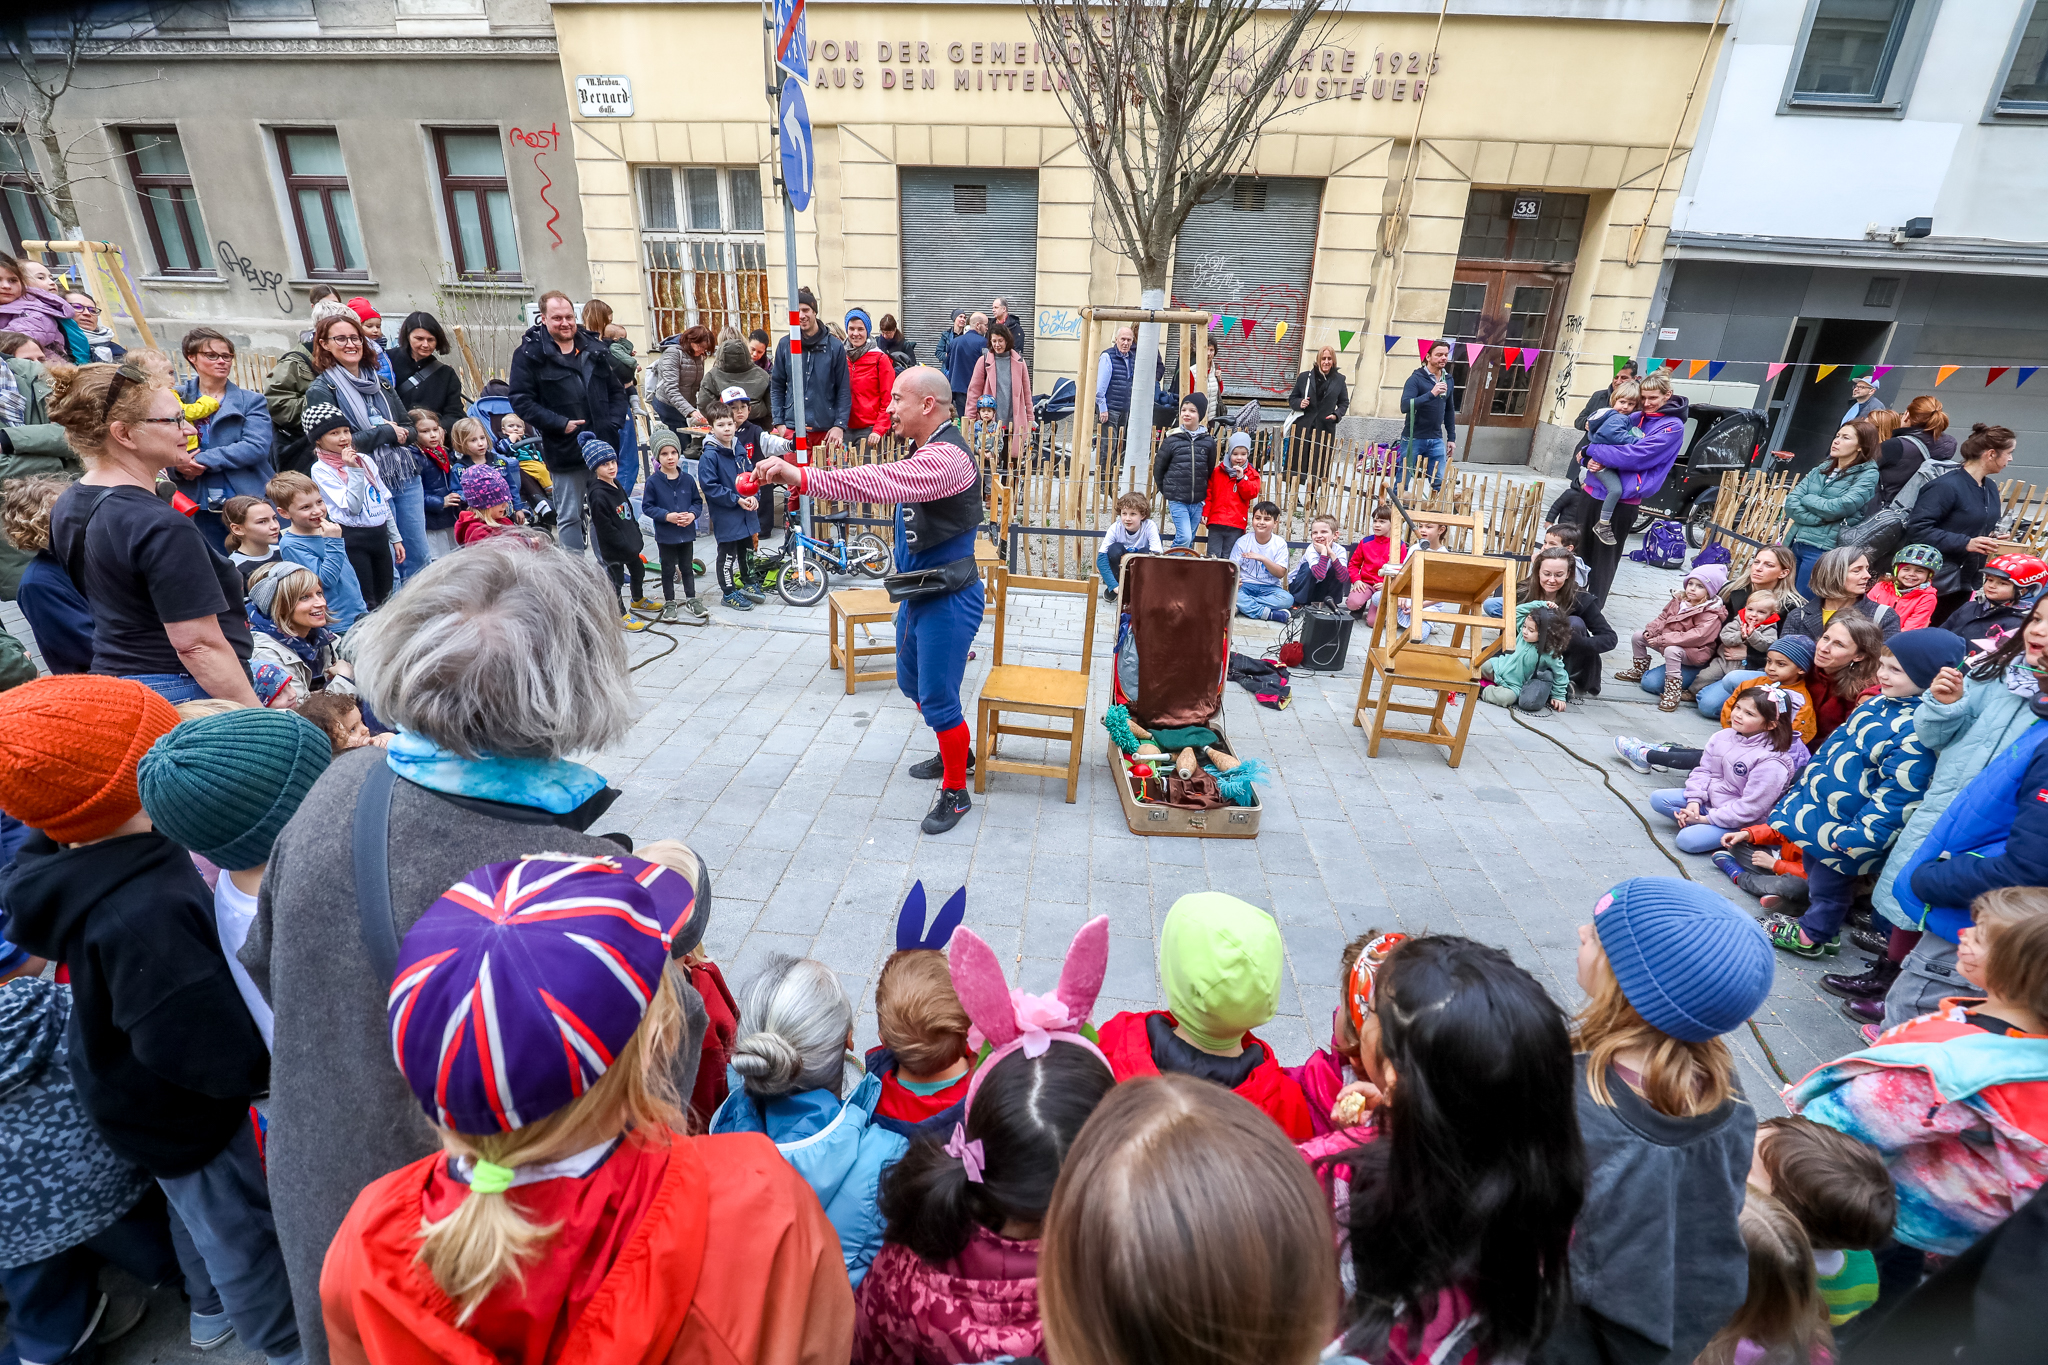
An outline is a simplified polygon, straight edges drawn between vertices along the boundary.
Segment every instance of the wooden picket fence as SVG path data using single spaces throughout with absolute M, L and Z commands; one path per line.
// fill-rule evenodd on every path
M 1769 473 L 1753 470 L 1724 473 L 1717 495 L 1714 523 L 1745 539 L 1726 539 L 1710 535 L 1708 540 L 1722 539 L 1731 552 L 1730 576 L 1740 576 L 1756 549 L 1748 540 L 1768 544 L 1781 542 L 1790 526 L 1782 505 L 1799 477 L 1787 472 Z M 2028 484 L 2012 479 L 2001 485 L 2002 514 L 1997 534 L 2002 541 L 2037 554 L 2048 554 L 2048 487 Z
M 2022 483 L 2015 479 L 2005 482 L 2001 488 L 2002 512 L 1999 532 L 2002 538 L 2025 547 L 2037 555 L 2048 553 L 2048 487 Z

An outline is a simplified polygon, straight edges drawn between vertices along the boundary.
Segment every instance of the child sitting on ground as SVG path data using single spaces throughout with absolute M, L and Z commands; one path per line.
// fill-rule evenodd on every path
M 1164 548 L 1156 525 L 1149 517 L 1150 502 L 1144 494 L 1129 492 L 1118 497 L 1115 519 L 1106 529 L 1098 548 L 1096 564 L 1104 586 L 1103 594 L 1106 600 L 1115 600 L 1121 575 L 1122 562 L 1128 554 L 1161 554 Z
M 1012 995 L 993 950 L 968 930 L 954 936 L 949 955 L 917 950 L 915 958 L 951 958 L 949 993 L 972 1003 L 971 1023 L 992 1049 L 969 1083 L 957 1119 L 923 1132 L 884 1177 L 880 1205 L 887 1222 L 884 1244 L 861 1286 L 853 1356 L 854 1365 L 952 1365 L 958 1361 L 1034 1356 L 1043 1351 L 1035 1273 L 1040 1233 L 1065 1154 L 1115 1079 L 1099 1048 L 1084 1033 L 1108 952 L 1108 918 L 1102 915 L 1082 927 L 1073 942 L 1057 988 L 1049 996 Z
M 1494 655 L 1482 662 L 1479 673 L 1491 683 L 1479 691 L 1481 701 L 1536 714 L 1547 708 L 1560 713 L 1566 709 L 1569 681 L 1563 655 L 1572 642 L 1571 620 L 1549 605 L 1539 602 L 1517 608 L 1521 624 L 1515 649 Z
M 1898 616 L 1901 630 L 1908 631 L 1927 627 L 1931 621 L 1938 597 L 1932 581 L 1944 564 L 1941 551 L 1930 545 L 1916 543 L 1904 546 L 1895 556 L 1891 575 L 1874 583 L 1868 590 L 1867 601 L 1892 607 Z
M 1745 670 L 1750 654 L 1766 652 L 1776 639 L 1781 618 L 1776 595 L 1768 589 L 1753 589 L 1742 606 L 1721 628 L 1717 654 L 1681 689 L 1680 700 L 1685 703 L 1696 702 L 1698 693 L 1730 672 Z
M 1833 1360 L 1828 1313 L 1817 1286 L 1814 1250 L 1798 1219 L 1768 1194 L 1751 1187 L 1737 1220 L 1749 1267 L 1744 1303 L 1697 1356 L 1696 1365 L 1758 1365 L 1762 1362 L 1779 1361 L 1825 1365 Z
M 1827 1310 L 1830 1328 L 1838 1328 L 1877 1302 L 1879 1283 L 1873 1250 L 1889 1240 L 1898 1205 L 1893 1186 L 1880 1154 L 1867 1143 L 1803 1117 L 1780 1116 L 1760 1123 L 1748 1183 L 1773 1197 L 1800 1224 L 1811 1244 L 1819 1294 Z
M 1796 921 L 1779 917 L 1770 927 L 1771 939 L 1780 949 L 1808 959 L 1838 955 L 1838 934 L 1854 903 L 1859 879 L 1875 874 L 1928 787 L 1937 756 L 1920 744 L 1913 720 L 1922 694 L 1942 669 L 1962 662 L 1964 642 L 1942 629 L 1903 631 L 1887 643 L 1876 670 L 1880 695 L 1862 701 L 1828 737 L 1794 790 L 1772 812 L 1768 823 L 1799 845 L 1807 874 L 1809 905 Z
M 222 869 L 213 890 L 213 920 L 228 969 L 267 1048 L 273 1045 L 274 1013 L 237 957 L 258 913 L 258 894 L 274 842 L 334 753 L 328 735 L 311 721 L 290 711 L 245 708 L 180 724 L 153 745 L 137 764 L 138 786 L 143 808 L 159 832 Z
M 1293 605 L 1292 595 L 1285 585 L 1289 548 L 1285 539 L 1276 533 L 1280 512 L 1278 505 L 1263 499 L 1252 507 L 1249 533 L 1234 544 L 1229 560 L 1239 566 L 1239 585 L 1236 604 L 1238 613 L 1254 619 L 1287 622 Z
M 616 451 L 600 438 L 586 433 L 579 435 L 579 448 L 592 477 L 589 492 L 594 546 L 617 592 L 621 609 L 621 628 L 629 632 L 645 631 L 647 623 L 634 614 L 658 615 L 661 608 L 645 595 L 644 537 L 630 497 L 617 483 L 619 463 Z M 630 579 L 630 597 L 626 589 Z
M 1685 578 L 1681 589 L 1632 640 L 1633 666 L 1614 675 L 1617 681 L 1639 682 L 1651 668 L 1653 650 L 1662 652 L 1664 675 L 1659 710 L 1666 712 L 1676 711 L 1685 682 L 1684 669 L 1706 664 L 1714 656 L 1728 613 L 1718 594 L 1728 575 L 1725 565 L 1713 564 L 1697 567 Z
M 240 571 L 245 585 L 262 566 L 282 561 L 281 551 L 277 548 L 281 533 L 276 510 L 265 499 L 247 495 L 238 495 L 227 500 L 220 509 L 226 533 L 224 543 L 236 568 Z
M 436 558 L 453 552 L 456 547 L 451 531 L 463 504 L 460 494 L 459 473 L 451 461 L 438 414 L 424 408 L 409 410 L 408 417 L 414 426 L 413 458 L 421 476 L 428 546 Z
M 1393 508 L 1383 503 L 1373 509 L 1370 519 L 1370 534 L 1361 540 L 1352 552 L 1347 568 L 1350 582 L 1346 599 L 1346 608 L 1354 613 L 1362 612 L 1370 599 L 1379 589 L 1393 551 Z M 1405 558 L 1407 548 L 1404 544 L 1401 558 Z
M 777 954 L 740 990 L 740 1023 L 731 1066 L 737 1084 L 711 1120 L 710 1133 L 764 1133 L 815 1192 L 838 1235 L 847 1275 L 857 1288 L 882 1244 L 882 1217 L 877 1205 L 881 1173 L 907 1151 L 907 1139 L 873 1122 L 882 1087 L 879 1077 L 864 1073 L 851 1053 L 853 1009 L 832 969 L 819 961 Z
M 2031 554 L 2015 553 L 1994 556 L 1983 568 L 1983 582 L 1978 591 L 1943 622 L 1942 627 L 1964 639 L 1975 651 L 1992 649 L 2007 636 L 2021 629 L 2033 604 L 2034 596 L 2048 580 L 2048 564 Z
M 363 722 L 359 699 L 352 695 L 332 690 L 322 690 L 300 702 L 292 709 L 321 729 L 330 742 L 331 756 L 337 757 L 344 752 L 378 742 L 380 737 L 374 736 Z
M 1776 687 L 1794 695 L 1799 703 L 1793 714 L 1793 726 L 1803 743 L 1812 746 L 1816 730 L 1815 712 L 1805 676 L 1814 663 L 1814 640 L 1803 636 L 1788 636 L 1776 641 L 1766 655 L 1763 675 L 1741 683 L 1722 706 L 1719 719 L 1722 727 L 1731 724 L 1735 700 L 1747 691 L 1759 688 Z M 1669 770 L 1689 770 L 1697 766 L 1704 750 L 1676 745 L 1652 746 L 1637 737 L 1623 734 L 1615 739 L 1616 752 L 1639 773 Z
M 1350 579 L 1337 541 L 1338 525 L 1335 517 L 1319 514 L 1310 521 L 1310 539 L 1287 582 L 1293 605 L 1298 608 L 1319 602 L 1334 608 L 1346 600 Z
M 1651 809 L 1678 824 L 1677 848 L 1686 853 L 1708 853 L 1720 848 L 1723 832 L 1747 827 L 1769 814 L 1811 756 L 1793 728 L 1792 713 L 1799 703 L 1794 694 L 1774 689 L 1749 689 L 1733 702 L 1729 725 L 1716 733 L 1708 742 L 1682 789 L 1665 788 L 1651 793 Z
M 501 476 L 510 492 L 509 500 L 515 519 L 523 515 L 525 504 L 520 494 L 521 466 L 515 458 L 494 448 L 488 427 L 477 418 L 463 418 L 456 422 L 449 434 L 450 447 L 456 459 L 452 468 L 458 484 L 469 468 L 481 465 L 492 468 Z M 465 495 L 464 502 L 467 508 L 474 509 L 479 505 Z M 507 415 L 506 421 L 512 423 L 520 421 L 516 416 Z
M 2030 1200 L 2048 1176 L 2048 1052 L 2040 1041 L 2048 1035 L 2048 890 L 2015 886 L 1984 894 L 1974 901 L 1956 966 L 1964 979 L 1984 992 L 1984 999 L 1946 998 L 1938 1010 L 1885 1031 L 1874 1046 L 1818 1068 L 1783 1093 L 1791 1110 L 1862 1140 L 1878 1150 L 1895 1184 L 1899 1209 L 1892 1234 L 1907 1246 L 1938 1255 L 1956 1256 Z
M 1756 1116 L 1737 1088 L 1734 1058 L 1722 1035 L 1741 1027 L 1770 994 L 1775 964 L 1768 942 L 1753 920 L 1709 887 L 1673 878 L 1637 877 L 1619 884 L 1595 905 L 1592 922 L 1581 927 L 1576 980 L 1588 999 L 1576 1017 L 1577 1105 L 1586 1164 L 1586 1194 L 1570 1247 L 1571 1298 L 1544 1349 L 1544 1359 L 1691 1361 L 1743 1304 L 1748 1261 L 1738 1224 L 1746 1171 L 1753 1157 Z
M 472 464 L 462 470 L 460 485 L 465 506 L 455 519 L 454 538 L 459 548 L 491 537 L 517 531 L 518 525 L 514 519 L 514 495 L 500 471 L 486 464 Z
M 1379 1046 L 1379 1020 L 1374 1002 L 1380 970 L 1395 950 L 1410 939 L 1406 934 L 1371 930 L 1348 943 L 1340 958 L 1340 1003 L 1334 1012 L 1330 1048 L 1316 1051 L 1302 1067 L 1284 1069 L 1302 1088 L 1317 1135 L 1296 1145 L 1306 1159 L 1313 1163 L 1373 1137 L 1373 1115 L 1387 1087 Z
M 1711 855 L 1712 864 L 1745 892 L 1760 899 L 1766 896 L 1775 897 L 1774 908 L 1804 907 L 1809 895 L 1802 853 L 1797 844 L 1766 824 L 1760 823 L 1722 835 L 1721 850 Z
M 709 623 L 709 613 L 697 596 L 693 548 L 708 513 L 703 496 L 692 473 L 683 466 L 681 439 L 670 429 L 656 423 L 651 434 L 658 465 L 649 475 L 642 493 L 642 506 L 653 524 L 660 565 L 664 602 L 659 619 L 663 623 L 685 623 L 701 626 Z M 683 597 L 679 603 L 675 592 L 677 576 L 682 579 Z
M 968 1046 L 969 1018 L 956 993 L 943 951 L 913 948 L 894 951 L 884 964 L 876 985 L 876 1025 L 881 1044 L 866 1055 L 867 1070 L 881 1079 L 881 1097 L 875 1112 L 876 1124 L 909 1138 L 947 1132 L 959 1121 L 973 1071 L 973 1059 Z
M 1248 433 L 1239 430 L 1231 436 L 1223 456 L 1210 476 L 1204 508 L 1204 519 L 1208 525 L 1207 552 L 1209 557 L 1227 559 L 1236 542 L 1245 532 L 1251 508 L 1258 500 L 1261 487 L 1260 476 L 1251 466 L 1252 439 Z
M 1623 382 L 1610 391 L 1611 406 L 1596 411 L 1586 422 L 1588 442 L 1608 445 L 1633 445 L 1645 439 L 1643 429 L 1634 416 L 1640 404 L 1640 391 L 1634 383 Z M 1587 494 L 1600 502 L 1598 518 L 1593 528 L 1594 535 L 1606 545 L 1618 544 L 1611 525 L 1612 515 L 1623 493 L 1623 480 L 1619 473 L 1605 470 L 1599 463 L 1581 455 L 1582 485 Z
M 326 520 L 326 501 L 314 481 L 304 474 L 288 470 L 275 475 L 266 486 L 266 495 L 287 523 L 279 543 L 282 560 L 313 570 L 321 584 L 331 625 L 338 633 L 344 633 L 369 610 L 339 527 Z
M 1161 926 L 1159 965 L 1168 1010 L 1119 1013 L 1100 1027 L 1100 1043 L 1119 1080 L 1162 1071 L 1184 1072 L 1232 1089 L 1273 1118 L 1295 1143 L 1314 1136 L 1314 1125 L 1300 1087 L 1280 1067 L 1270 1047 L 1250 1031 L 1274 1017 L 1281 981 L 1284 949 L 1273 917 L 1233 896 L 1210 892 L 1180 896 Z

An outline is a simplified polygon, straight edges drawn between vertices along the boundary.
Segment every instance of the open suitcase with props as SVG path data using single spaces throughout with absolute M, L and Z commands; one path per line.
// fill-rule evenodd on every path
M 1110 709 L 1102 719 L 1111 736 L 1105 752 L 1129 828 L 1136 834 L 1252 839 L 1259 831 L 1262 807 L 1253 783 L 1267 773 L 1264 764 L 1237 756 L 1223 726 L 1223 701 L 1239 572 L 1232 562 L 1180 553 L 1125 557 L 1118 592 L 1119 617 Z

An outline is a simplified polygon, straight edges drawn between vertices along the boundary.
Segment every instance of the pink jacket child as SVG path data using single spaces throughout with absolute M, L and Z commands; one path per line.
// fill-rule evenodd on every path
M 50 291 L 25 287 L 25 281 L 0 275 L 0 294 L 4 294 L 11 283 L 22 289 L 17 296 L 0 304 L 0 330 L 16 332 L 37 341 L 49 358 L 64 360 L 70 357 L 62 326 L 63 320 L 75 317 L 74 311 L 68 301 Z
M 1617 675 L 1623 680 L 1636 681 L 1653 662 L 1652 651 L 1661 651 L 1666 669 L 1704 665 L 1714 657 L 1728 610 L 1718 596 L 1728 577 L 1725 565 L 1711 564 L 1693 569 L 1678 592 L 1641 631 L 1633 634 L 1634 675 Z

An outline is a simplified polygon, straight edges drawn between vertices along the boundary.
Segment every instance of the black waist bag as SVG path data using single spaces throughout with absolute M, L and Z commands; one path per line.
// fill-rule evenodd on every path
M 933 568 L 886 575 L 882 581 L 892 603 L 916 602 L 933 600 L 961 591 L 978 577 L 978 569 L 972 555 Z

